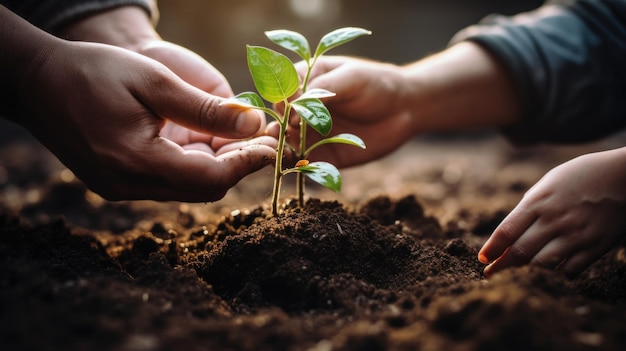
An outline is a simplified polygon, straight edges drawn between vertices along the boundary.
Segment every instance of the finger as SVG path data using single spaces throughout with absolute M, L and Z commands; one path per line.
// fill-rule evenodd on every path
M 216 138 L 211 135 L 197 132 L 190 130 L 188 132 L 187 143 L 200 143 L 209 144 Z
M 310 77 L 313 78 L 316 76 L 323 74 L 336 68 L 344 63 L 345 59 L 340 56 L 323 56 L 322 58 L 318 59 L 311 73 Z M 304 61 L 299 61 L 294 64 L 296 71 L 300 77 L 305 77 L 308 69 L 308 64 Z
M 527 210 L 520 204 L 505 218 L 495 230 L 490 237 L 485 243 L 479 252 L 478 257 L 479 261 L 483 263 L 490 263 L 503 254 L 505 250 L 515 242 L 532 224 L 537 218 L 536 214 Z
M 304 77 L 306 74 L 308 67 L 307 63 L 304 61 L 299 61 L 295 63 L 294 66 L 296 69 L 297 74 L 301 77 Z
M 280 133 L 280 124 L 279 126 L 278 122 L 272 121 L 274 122 L 270 122 L 267 126 L 265 132 L 266 135 L 276 138 L 278 138 Z
M 597 233 L 598 226 L 586 229 L 588 231 L 576 232 L 576 240 L 570 240 L 574 242 L 573 247 L 566 260 L 562 265 L 557 268 L 571 278 L 575 277 L 579 274 L 594 262 L 602 257 L 620 242 L 624 236 L 624 229 L 619 224 L 609 228 L 605 228 Z
M 276 148 L 278 143 L 277 139 L 269 136 L 261 136 L 255 138 L 243 140 L 238 139 L 234 139 L 218 138 L 220 137 L 213 138 L 212 142 L 209 144 L 212 149 L 217 151 L 220 150 L 218 153 L 222 153 L 226 151 L 231 151 L 243 147 L 257 144 L 261 144 Z
M 220 104 L 224 99 L 205 92 L 186 83 L 163 67 L 162 75 L 151 74 L 144 84 L 137 86 L 133 92 L 142 103 L 159 117 L 170 119 L 180 125 L 198 132 L 216 135 L 231 138 L 246 138 L 261 132 L 265 126 L 265 117 L 257 111 L 244 109 L 234 106 Z
M 570 244 L 571 240 L 567 237 L 559 236 L 555 236 L 555 238 L 545 244 L 535 256 L 531 260 L 529 264 L 549 269 L 554 269 L 564 262 L 575 250 L 573 246 Z
M 217 155 L 221 155 L 226 153 L 251 146 L 258 145 L 263 145 L 269 147 L 273 149 L 274 154 L 276 153 L 276 149 L 278 145 L 278 141 L 276 139 L 269 136 L 263 136 L 252 139 L 243 141 L 232 141 L 232 140 L 228 143 L 224 144 L 219 147 L 213 147 Z
M 161 130 L 160 135 L 178 144 L 183 146 L 189 144 L 195 143 L 199 143 L 210 144 L 214 138 L 212 135 L 196 132 L 183 127 L 172 122 L 168 122 Z
M 308 88 L 322 88 L 337 93 L 337 96 L 326 98 L 324 102 L 338 100 L 338 98 L 345 99 L 347 93 L 359 94 L 366 88 L 364 85 L 368 80 L 358 74 L 363 72 L 357 68 L 356 63 L 360 61 L 357 59 L 351 59 L 349 64 L 344 57 L 327 57 L 327 59 L 322 61 L 318 61 L 318 63 L 312 72 L 312 78 Z
M 550 256 L 554 250 L 545 252 L 544 256 L 536 257 L 543 249 L 556 235 L 546 226 L 541 224 L 540 221 L 535 221 L 517 240 L 504 249 L 504 252 L 488 266 L 484 269 L 484 275 L 488 277 L 497 272 L 507 268 L 521 266 L 533 262 L 538 265 L 548 268 L 553 268 L 563 261 L 563 257 L 557 258 L 556 262 L 551 261 L 555 258 Z
M 483 273 L 483 274 L 486 278 L 490 278 L 494 274 L 501 270 L 497 265 L 498 259 L 496 259 L 484 268 Z M 501 257 L 507 254 L 508 248 L 507 248 Z M 494 267 L 495 264 L 495 269 Z
M 162 63 L 185 81 L 209 93 L 223 97 L 229 97 L 233 95 L 232 89 L 223 75 L 208 62 L 194 52 L 178 45 L 166 41 L 158 40 L 154 40 L 142 48 L 140 52 L 144 55 Z
M 350 74 L 346 74 L 345 67 L 340 67 L 338 68 L 315 77 L 309 84 L 309 89 L 314 88 L 324 89 L 337 94 L 337 95 L 324 98 L 325 105 L 327 105 L 339 97 L 346 98 L 346 93 L 355 90 L 361 92 L 361 87 L 354 85 L 359 80 L 353 76 L 349 77 Z
M 562 265 L 558 267 L 558 270 L 562 272 L 569 278 L 574 278 L 577 276 L 594 262 L 602 257 L 604 253 L 600 252 L 583 250 L 566 260 Z
M 208 144 L 200 142 L 196 143 L 194 143 L 182 145 L 183 149 L 186 150 L 192 150 L 204 152 L 210 155 L 215 156 L 215 152 Z
M 324 56 L 318 60 L 311 73 L 311 76 L 314 78 L 325 73 L 332 71 L 349 61 L 353 61 L 357 60 L 353 58 L 348 59 L 347 57 L 343 56 L 335 56 L 332 55 L 328 56 Z
M 194 150 L 185 150 L 177 145 L 165 139 L 159 139 L 150 152 L 158 153 L 158 157 L 151 157 L 143 169 L 150 169 L 150 175 L 143 177 L 141 184 L 133 188 L 130 195 L 124 194 L 121 198 L 140 198 L 164 201 L 177 201 L 198 202 L 215 201 L 224 196 L 228 189 L 235 185 L 245 176 L 256 171 L 273 162 L 275 150 L 267 145 L 250 145 L 215 157 L 207 153 Z
M 295 128 L 299 128 L 301 120 L 300 116 L 292 110 L 289 117 L 288 123 L 290 127 Z

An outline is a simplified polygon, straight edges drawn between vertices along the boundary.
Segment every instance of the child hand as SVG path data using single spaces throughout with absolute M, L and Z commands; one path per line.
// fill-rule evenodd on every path
M 508 267 L 531 264 L 561 271 L 569 277 L 575 277 L 587 267 L 606 253 L 623 238 L 626 232 L 626 148 L 580 156 L 553 169 L 526 193 L 521 201 L 496 229 L 479 252 L 479 261 L 490 264 L 483 270 L 486 278 Z

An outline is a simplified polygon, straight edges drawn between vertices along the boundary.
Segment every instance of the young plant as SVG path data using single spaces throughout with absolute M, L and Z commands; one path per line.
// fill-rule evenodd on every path
M 335 166 L 327 162 L 308 162 L 308 155 L 316 148 L 327 143 L 340 143 L 365 148 L 364 142 L 357 136 L 346 133 L 327 138 L 332 128 L 332 121 L 330 113 L 321 100 L 336 94 L 323 89 L 307 89 L 311 73 L 318 59 L 329 50 L 371 32 L 361 28 L 347 27 L 335 30 L 323 36 L 313 53 L 306 38 L 299 33 L 287 30 L 273 30 L 265 33 L 270 40 L 280 46 L 296 53 L 306 64 L 307 71 L 301 84 L 294 64 L 286 55 L 264 47 L 247 45 L 247 61 L 258 94 L 253 92 L 245 92 L 227 100 L 224 103 L 260 110 L 272 117 L 279 124 L 280 128 L 276 158 L 274 182 L 271 204 L 272 215 L 277 215 L 282 177 L 290 173 L 297 173 L 297 182 L 298 204 L 302 207 L 304 200 L 304 176 L 336 192 L 340 191 L 342 181 L 340 173 Z M 299 146 L 295 147 L 286 143 L 286 133 L 290 115 L 293 109 L 300 117 Z M 293 167 L 283 168 L 283 154 L 286 147 L 295 152 L 299 159 Z M 307 148 L 306 137 L 307 124 L 324 138 Z M 284 103 L 284 110 L 282 115 L 265 106 L 263 99 L 271 104 Z M 300 96 L 290 101 L 289 100 L 300 91 Z

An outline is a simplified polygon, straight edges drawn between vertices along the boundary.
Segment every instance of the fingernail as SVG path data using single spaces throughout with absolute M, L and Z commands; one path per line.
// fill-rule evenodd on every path
M 479 252 L 478 257 L 479 262 L 486 264 L 490 263 L 490 261 L 487 257 L 487 256 Z
M 255 134 L 258 130 L 260 126 L 259 115 L 252 111 L 245 111 L 238 114 L 236 122 L 235 127 L 238 132 L 243 135 L 248 136 Z
M 487 266 L 483 271 L 483 275 L 487 278 L 488 278 L 492 275 L 492 271 L 491 266 Z

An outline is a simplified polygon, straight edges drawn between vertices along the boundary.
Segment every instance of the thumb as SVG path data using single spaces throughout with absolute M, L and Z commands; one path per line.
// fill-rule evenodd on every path
M 152 71 L 148 76 L 136 89 L 135 93 L 139 100 L 157 116 L 168 119 L 188 129 L 203 133 L 229 138 L 246 138 L 261 133 L 265 126 L 265 118 L 261 113 L 235 106 L 219 105 L 225 99 L 208 93 L 187 83 L 173 73 L 168 68 L 163 67 L 156 76 Z

